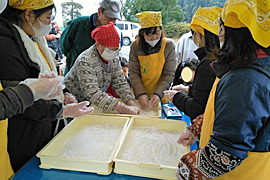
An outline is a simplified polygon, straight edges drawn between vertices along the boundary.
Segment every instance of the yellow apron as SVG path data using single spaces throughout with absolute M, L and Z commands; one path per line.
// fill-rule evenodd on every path
M 37 43 L 38 42 L 34 42 L 35 45 L 38 51 L 42 56 L 44 60 L 47 64 L 50 69 L 52 70 L 52 69 L 48 61 L 44 55 L 41 51 Z
M 248 156 L 243 162 L 243 163 L 236 168 L 234 170 L 219 177 L 214 179 L 215 180 L 269 180 L 270 178 L 270 152 L 261 153 L 255 152 L 248 152 Z
M 14 174 L 11 166 L 9 156 L 7 150 L 7 133 L 8 123 L 8 119 L 5 119 L 0 121 L 0 179 L 2 180 L 6 180 L 8 179 Z M 0 91 L 4 90 L 3 89 L 0 83 Z
M 218 83 L 220 79 L 216 77 L 216 78 L 213 84 L 212 89 L 209 95 L 206 107 L 205 109 L 203 121 L 201 130 L 201 134 L 200 139 L 199 146 L 202 147 L 206 146 L 208 142 L 210 139 L 210 135 L 212 135 L 214 120 L 215 113 L 214 112 L 214 106 L 215 94 L 217 86 Z
M 145 56 L 138 56 L 139 61 L 140 63 L 141 79 L 144 87 L 149 99 L 151 98 L 151 96 L 157 87 L 159 81 L 161 77 L 163 69 L 165 62 L 165 58 L 164 54 L 165 46 L 167 41 L 166 38 L 163 38 L 161 48 L 159 52 Z M 166 101 L 165 96 L 162 100 L 162 101 Z
M 248 152 L 248 156 L 243 162 L 243 163 L 232 171 L 214 179 L 215 180 L 248 180 L 246 179 L 255 180 L 270 180 L 270 152 L 258 153 L 260 152 Z M 214 134 L 213 133 L 214 115 L 215 117 L 214 110 L 214 103 L 215 93 L 217 86 L 218 83 L 220 79 L 216 78 L 209 96 L 206 108 L 204 115 L 203 123 L 201 131 L 200 143 L 200 147 L 202 147 L 206 145 L 210 139 L 210 135 Z

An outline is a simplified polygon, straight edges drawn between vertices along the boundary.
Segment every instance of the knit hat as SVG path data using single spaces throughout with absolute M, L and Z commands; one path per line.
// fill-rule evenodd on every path
M 17 9 L 24 10 L 29 9 L 36 10 L 44 8 L 54 4 L 53 1 L 54 0 L 9 0 L 9 5 L 14 8 Z
M 162 26 L 162 19 L 161 12 L 148 11 L 146 12 L 137 13 L 136 15 L 139 19 L 139 24 L 140 22 L 141 28 L 157 27 Z
M 193 17 L 192 21 L 190 25 L 191 29 L 195 31 L 200 33 L 200 34 L 204 35 L 204 29 L 205 29 L 213 33 L 214 34 L 218 35 L 219 27 L 219 22 L 222 10 L 222 8 L 216 7 L 206 7 L 204 8 L 198 8 L 198 9 Z
M 270 20 L 269 16 L 270 6 L 270 2 L 265 0 L 251 0 L 247 1 L 239 0 L 228 0 L 225 4 L 223 9 L 222 18 L 223 21 L 225 26 L 235 28 L 240 28 L 244 27 L 248 28 L 252 35 L 254 40 L 259 44 L 264 47 L 266 48 L 270 46 Z
M 105 25 L 97 27 L 96 29 L 91 32 L 91 37 L 100 44 L 106 47 L 118 47 L 120 42 L 120 38 L 118 33 L 116 29 L 114 24 L 111 22 L 107 25 Z

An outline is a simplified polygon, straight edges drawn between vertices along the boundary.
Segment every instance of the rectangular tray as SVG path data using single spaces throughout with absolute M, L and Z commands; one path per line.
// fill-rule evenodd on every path
M 91 115 L 87 115 L 81 118 L 76 118 L 70 123 L 41 150 L 38 152 L 37 157 L 39 157 L 41 162 L 40 168 L 49 169 L 53 168 L 55 169 L 72 170 L 86 172 L 91 172 L 99 174 L 103 174 L 106 175 L 111 173 L 112 169 L 113 162 L 112 160 L 114 156 L 121 139 L 125 131 L 130 120 L 130 117 L 102 116 Z M 86 128 L 92 125 L 107 125 L 116 125 L 122 128 L 119 136 L 116 143 L 115 143 L 114 147 L 110 146 L 109 150 L 113 149 L 111 153 L 105 150 L 105 154 L 110 155 L 110 157 L 106 160 L 96 160 L 76 158 L 72 158 L 62 157 L 58 155 L 61 147 L 63 148 L 64 143 L 68 140 L 76 135 L 76 133 L 85 132 L 89 133 L 91 131 L 83 131 L 83 128 Z M 66 146 L 71 148 L 71 153 L 76 152 L 72 150 L 72 145 L 70 146 Z M 86 143 L 81 143 L 82 148 Z M 104 150 L 103 145 L 100 149 Z M 77 140 L 73 142 L 78 142 Z M 99 151 L 96 152 L 99 153 Z
M 101 114 L 104 115 L 117 116 L 130 117 L 134 116 L 134 115 L 126 114 L 118 114 L 117 112 L 113 111 L 112 112 L 106 111 L 94 105 L 92 105 L 95 109 L 92 114 L 99 115 Z M 141 116 L 150 117 L 161 117 L 161 103 L 159 103 L 155 108 L 154 106 L 153 110 L 151 110 L 151 113 L 154 113 L 154 115 L 143 115 L 145 114 L 139 115 L 135 115 L 136 116 L 138 116 L 143 117 Z M 135 100 L 135 102 L 139 104 L 138 100 Z M 142 110 L 144 114 L 144 112 L 146 111 Z M 122 102 L 121 100 L 118 101 Z
M 120 143 L 114 158 L 112 159 L 115 163 L 114 171 L 115 173 L 124 174 L 147 177 L 161 179 L 176 179 L 175 174 L 177 167 L 179 161 L 182 156 L 190 151 L 190 146 L 185 147 L 176 143 L 177 140 L 182 132 L 186 129 L 187 124 L 183 121 L 171 120 L 156 118 L 132 117 L 130 122 Z M 159 141 L 155 141 L 154 136 L 143 130 L 144 134 L 146 132 L 145 138 L 138 137 L 138 135 L 131 134 L 135 127 L 153 127 L 157 129 L 159 133 L 164 133 L 164 134 L 159 135 L 163 137 L 167 135 L 166 140 Z M 164 157 L 169 157 L 171 152 L 171 156 L 178 156 L 175 158 L 170 158 L 174 160 L 173 161 L 168 160 L 167 164 L 162 162 L 160 163 L 152 163 L 155 161 L 149 162 L 143 162 L 143 155 L 144 159 L 149 154 L 152 159 L 161 160 L 154 155 L 160 153 L 164 153 L 165 151 Z M 123 158 L 123 153 L 128 154 L 136 154 L 137 158 L 132 158 L 138 160 L 124 160 L 128 158 Z M 178 132 L 171 136 L 170 140 L 167 140 L 168 135 L 163 132 L 165 131 L 169 134 L 179 130 L 179 136 L 175 137 Z M 135 139 L 138 138 L 138 144 L 133 145 L 129 144 L 130 139 Z M 168 151 L 164 150 L 165 146 L 168 147 Z M 175 165 L 168 165 L 169 161 L 170 163 Z M 141 152 L 145 152 L 144 156 Z M 148 150 L 151 148 L 152 152 Z M 157 135 L 156 137 L 159 137 L 158 133 Z M 167 145 L 166 142 L 170 142 Z M 148 151 L 151 153 L 146 153 Z M 162 154 L 160 157 L 163 157 Z M 151 131 L 148 132 L 152 133 Z

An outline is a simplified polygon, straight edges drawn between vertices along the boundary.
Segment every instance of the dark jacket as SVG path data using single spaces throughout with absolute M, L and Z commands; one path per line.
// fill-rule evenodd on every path
M 24 112 L 25 109 L 30 106 L 33 105 L 34 101 L 33 95 L 30 89 L 26 86 L 22 84 L 19 85 L 11 88 L 7 88 L 1 91 L 0 92 L 0 120 L 2 120 L 6 118 L 9 118 L 15 115 L 15 114 L 19 114 L 23 112 Z
M 200 61 L 201 60 L 195 72 L 195 75 L 193 83 L 191 87 L 190 88 L 189 93 L 188 95 L 181 91 L 175 94 L 173 99 L 173 103 L 178 109 L 186 114 L 192 119 L 193 119 L 200 115 L 204 113 L 204 112 L 209 95 L 216 77 L 215 73 L 211 66 L 210 65 L 210 61 L 207 60 L 206 53 L 203 46 L 203 48 L 196 49 L 195 53 L 198 57 Z
M 73 20 L 68 23 L 63 32 L 60 38 L 60 44 L 62 51 L 66 56 L 66 65 L 64 75 L 68 74 L 67 73 L 72 67 L 77 57 L 85 50 L 92 46 L 95 42 L 95 40 L 91 38 L 91 33 L 96 27 L 95 20 L 96 22 L 97 13 L 95 13 L 90 16 L 80 16 Z
M 239 158 L 243 159 L 247 157 L 249 151 L 256 152 L 270 152 L 270 146 L 269 136 L 270 128 L 270 56 L 267 57 L 259 58 L 257 62 L 261 65 L 252 65 L 249 67 L 245 67 L 232 69 L 229 73 L 223 76 L 219 82 L 216 90 L 215 101 L 215 118 L 213 130 L 213 135 L 210 140 L 210 141 L 220 149 L 225 151 Z
M 62 112 L 62 103 L 55 100 L 48 101 L 42 100 L 38 100 L 30 107 L 25 110 L 24 113 L 16 115 L 9 119 L 8 134 L 8 151 L 10 156 L 12 168 L 15 172 L 25 163 L 39 151 L 43 146 L 47 144 L 52 137 L 51 128 L 52 121 L 56 120 L 57 115 Z M 39 66 L 30 59 L 19 34 L 16 28 L 11 23 L 0 17 L 0 50 L 1 54 L 0 59 L 0 80 L 13 81 L 21 81 L 27 78 L 37 78 L 39 74 Z

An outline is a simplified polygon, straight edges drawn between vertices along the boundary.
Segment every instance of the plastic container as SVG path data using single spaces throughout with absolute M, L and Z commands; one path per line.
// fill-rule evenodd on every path
M 179 134 L 185 130 L 187 125 L 186 122 L 182 121 L 169 120 L 157 118 L 133 117 L 130 122 L 126 131 L 120 143 L 114 158 L 115 164 L 114 171 L 115 173 L 131 175 L 147 177 L 161 179 L 176 179 L 175 174 L 177 167 L 179 161 L 182 156 L 190 151 L 190 146 L 185 147 L 176 143 L 179 136 L 175 139 L 175 143 L 167 144 L 168 155 L 166 151 L 165 143 L 159 144 L 161 142 L 154 143 L 152 148 L 153 152 L 160 150 L 160 152 L 154 153 L 149 152 L 150 147 L 153 140 L 151 137 L 151 134 L 145 136 L 145 144 L 138 145 L 134 147 L 134 151 L 129 149 L 132 146 L 129 141 L 133 141 L 135 142 L 134 138 L 139 137 L 132 133 L 136 127 L 142 128 L 147 127 L 153 127 L 159 131 L 163 132 L 174 133 L 173 137 L 178 131 Z M 175 162 L 171 162 L 169 163 L 174 165 L 168 165 L 168 162 L 164 163 L 152 163 L 155 161 L 149 162 L 144 162 L 147 158 L 143 160 L 143 156 L 148 157 L 148 153 L 153 156 L 156 154 L 161 154 L 161 150 L 165 152 L 164 156 L 169 157 L 171 152 L 174 153 L 173 160 L 175 159 Z M 128 160 L 124 156 L 125 152 L 131 153 L 135 153 L 137 157 L 136 160 Z M 177 153 L 176 156 L 180 156 L 174 158 L 175 154 L 174 152 L 182 152 L 179 154 Z M 160 159 L 156 157 L 155 159 Z M 161 148 L 165 148 L 165 150 Z
M 106 175 L 111 173 L 113 163 L 112 159 L 114 156 L 117 148 L 130 120 L 130 117 L 103 116 L 89 115 L 83 116 L 85 117 L 75 119 L 47 144 L 37 155 L 40 159 L 41 163 L 40 168 L 49 169 L 53 168 L 55 169 L 70 170 L 86 172 L 91 172 L 99 174 L 103 174 Z M 62 157 L 57 155 L 61 147 L 62 149 L 64 144 L 73 137 L 79 132 L 83 130 L 83 128 L 88 127 L 99 125 L 116 125 L 120 128 L 119 135 L 113 148 L 111 145 L 110 149 L 114 149 L 111 152 L 105 153 L 110 156 L 107 160 L 96 160 L 76 158 L 72 158 Z
M 92 114 L 98 115 L 102 114 L 102 115 L 119 116 L 129 117 L 135 116 L 128 114 L 119 114 L 115 111 L 107 111 L 100 108 L 94 105 L 92 105 L 95 109 Z M 143 110 L 142 111 L 143 114 L 139 115 L 138 116 L 153 117 L 161 117 L 161 103 L 160 103 L 150 111 L 149 115 L 147 115 L 147 112 Z M 138 100 L 135 100 L 135 102 L 139 104 Z M 121 100 L 118 101 L 122 102 Z M 138 115 L 135 115 L 136 117 Z

